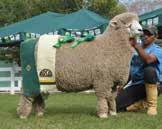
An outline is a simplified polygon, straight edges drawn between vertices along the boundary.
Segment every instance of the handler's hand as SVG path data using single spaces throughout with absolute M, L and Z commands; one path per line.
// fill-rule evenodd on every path
M 117 93 L 118 93 L 124 90 L 124 86 L 120 85 L 118 85 L 117 88 Z
M 130 44 L 133 48 L 134 47 L 137 45 L 136 39 L 132 37 L 132 38 L 129 39 Z

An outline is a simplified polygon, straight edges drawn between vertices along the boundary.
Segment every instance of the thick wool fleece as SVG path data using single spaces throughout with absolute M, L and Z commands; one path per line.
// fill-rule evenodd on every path
M 94 41 L 82 43 L 74 49 L 70 48 L 70 44 L 66 44 L 64 45 L 56 51 L 56 78 L 57 88 L 62 91 L 68 91 L 66 92 L 88 90 L 86 89 L 94 88 L 95 92 L 98 97 L 111 97 L 112 87 L 114 83 L 119 82 L 122 84 L 126 83 L 128 77 L 128 73 L 129 69 L 128 67 L 131 56 L 131 47 L 129 43 L 129 34 L 127 29 L 126 24 L 130 24 L 132 20 L 137 20 L 138 18 L 136 14 L 129 13 L 119 15 L 111 20 L 116 22 L 116 26 L 109 26 L 105 32 L 101 35 L 97 37 Z

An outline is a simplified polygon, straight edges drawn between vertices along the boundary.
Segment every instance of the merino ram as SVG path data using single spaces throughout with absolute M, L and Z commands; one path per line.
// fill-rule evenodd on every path
M 93 41 L 81 44 L 75 48 L 71 48 L 69 43 L 62 45 L 60 48 L 56 49 L 55 71 L 55 75 L 56 85 L 58 90 L 68 92 L 75 92 L 87 90 L 93 88 L 95 92 L 97 99 L 97 115 L 101 118 L 107 118 L 109 114 L 112 115 L 116 115 L 116 111 L 115 96 L 112 88 L 115 85 L 124 85 L 127 81 L 129 69 L 129 61 L 131 57 L 131 45 L 129 44 L 129 40 L 130 36 L 134 36 L 140 34 L 142 29 L 138 21 L 139 20 L 137 15 L 133 13 L 124 13 L 114 17 L 110 22 L 105 32 L 101 35 L 96 37 Z M 18 115 L 22 118 L 26 118 L 30 113 L 32 109 L 32 105 L 36 105 L 35 109 L 38 113 L 39 116 L 43 115 L 44 107 L 44 101 L 41 94 L 35 97 L 27 96 L 23 93 L 17 111 Z M 55 36 L 52 36 L 52 38 L 58 39 L 59 35 Z M 50 35 L 46 37 L 51 37 Z

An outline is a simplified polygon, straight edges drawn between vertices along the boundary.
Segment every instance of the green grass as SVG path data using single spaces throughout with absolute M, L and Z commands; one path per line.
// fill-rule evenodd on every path
M 19 95 L 0 94 L 0 129 L 162 129 L 162 96 L 159 97 L 158 104 L 158 115 L 153 117 L 146 115 L 145 111 L 142 111 L 134 113 L 130 112 L 126 112 L 118 113 L 118 115 L 113 117 L 109 117 L 108 119 L 99 119 L 96 115 L 96 98 L 94 94 L 85 94 L 81 93 L 77 94 L 73 93 L 67 94 L 62 94 L 58 93 L 50 96 L 48 100 L 46 102 L 46 112 L 44 117 L 42 118 L 38 118 L 33 114 L 26 120 L 20 120 L 16 114 L 16 109 L 19 98 Z

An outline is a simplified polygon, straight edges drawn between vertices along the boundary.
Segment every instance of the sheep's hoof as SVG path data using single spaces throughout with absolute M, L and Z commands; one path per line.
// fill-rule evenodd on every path
M 39 117 L 43 117 L 44 115 L 44 113 L 42 112 L 38 112 L 37 115 Z
M 20 119 L 27 119 L 27 116 L 19 116 Z
M 116 116 L 118 114 L 116 112 L 112 111 L 111 111 L 108 113 L 112 116 Z
M 104 114 L 99 114 L 99 116 L 98 114 L 99 118 L 104 118 L 102 119 L 107 118 L 108 118 L 108 116 L 105 112 Z

